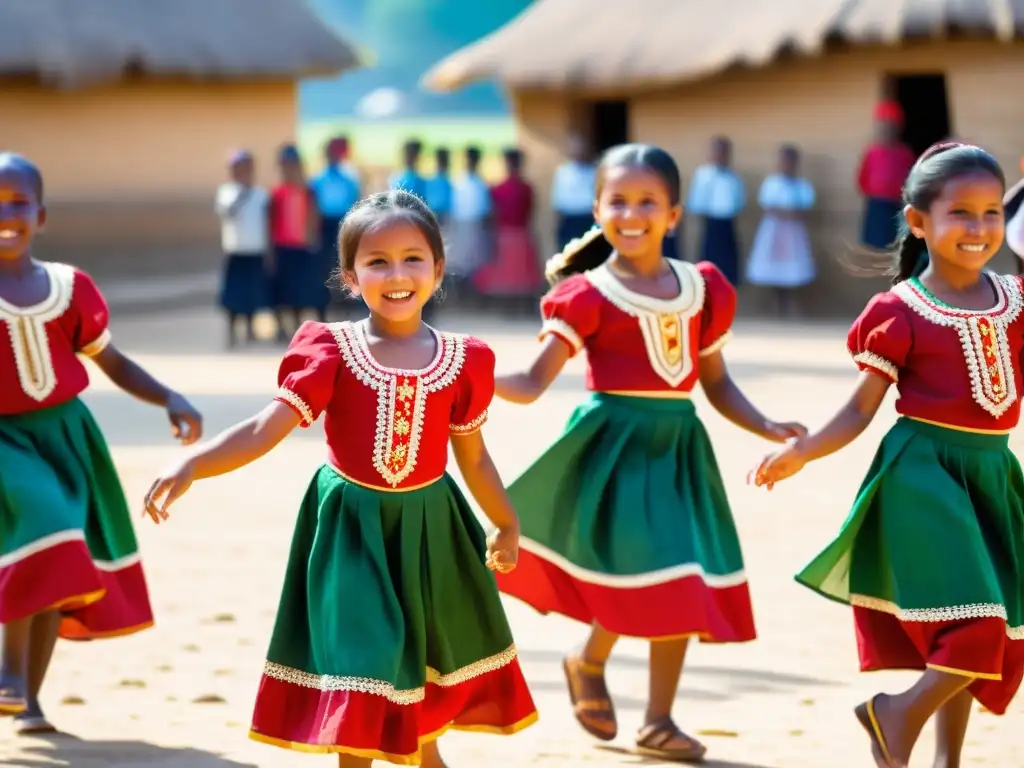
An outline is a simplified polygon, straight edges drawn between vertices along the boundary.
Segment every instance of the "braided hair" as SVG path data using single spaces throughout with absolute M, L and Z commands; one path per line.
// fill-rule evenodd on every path
M 911 169 L 903 188 L 902 203 L 920 211 L 927 211 L 940 196 L 946 184 L 957 177 L 980 172 L 987 173 L 997 179 L 1005 187 L 1005 179 L 1002 169 L 992 155 L 978 146 L 952 141 L 936 143 L 922 154 Z M 886 272 L 892 279 L 893 286 L 920 273 L 928 263 L 927 243 L 912 233 L 905 216 L 901 220 L 897 236 L 891 248 L 891 262 Z
M 597 169 L 595 195 L 599 197 L 605 178 L 611 169 L 627 166 L 644 168 L 661 178 L 666 187 L 671 205 L 675 206 L 680 202 L 682 181 L 678 167 L 670 155 L 663 149 L 647 144 L 632 143 L 617 146 L 610 149 L 603 155 Z M 613 249 L 600 227 L 596 225 L 582 237 L 570 241 L 561 252 L 548 260 L 545 270 L 546 279 L 553 285 L 574 274 L 582 273 L 598 267 L 608 259 Z

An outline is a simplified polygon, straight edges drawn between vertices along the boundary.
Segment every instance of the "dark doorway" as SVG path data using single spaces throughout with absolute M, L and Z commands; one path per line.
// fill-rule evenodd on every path
M 893 76 L 889 85 L 891 95 L 902 107 L 905 117 L 905 125 L 901 139 L 918 155 L 934 143 L 950 138 L 952 131 L 947 95 L 945 74 L 919 74 L 906 76 Z
M 596 101 L 589 105 L 590 140 L 592 149 L 595 154 L 599 154 L 613 146 L 626 143 L 630 140 L 629 111 L 629 104 L 625 101 Z

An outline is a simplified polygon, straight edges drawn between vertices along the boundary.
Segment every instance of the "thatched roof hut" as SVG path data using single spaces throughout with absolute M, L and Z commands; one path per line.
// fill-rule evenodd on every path
M 1024 100 L 1015 97 L 1024 81 L 1024 0 L 640 0 L 600 6 L 586 0 L 538 0 L 504 27 L 444 59 L 423 77 L 427 87 L 450 91 L 482 79 L 498 78 L 509 90 L 531 174 L 544 194 L 570 132 L 589 134 L 597 148 L 626 140 L 651 141 L 671 150 L 687 174 L 704 158 L 709 137 L 722 132 L 735 140 L 737 169 L 744 175 L 752 200 L 763 176 L 775 168 L 775 149 L 781 141 L 795 142 L 804 150 L 804 169 L 818 188 L 820 204 L 810 225 L 822 275 L 808 302 L 822 311 L 853 312 L 880 283 L 852 280 L 838 269 L 831 255 L 857 241 L 861 203 L 854 182 L 859 156 L 872 135 L 872 109 L 883 94 L 900 100 L 908 114 L 907 141 L 918 147 L 952 134 L 986 145 L 1011 170 L 1024 150 Z M 754 205 L 741 219 L 741 239 L 749 247 L 760 214 Z M 550 220 L 542 219 L 538 228 L 549 246 Z M 753 293 L 744 304 L 758 306 Z M 686 238 L 692 247 L 694 226 Z
M 178 274 L 207 270 L 216 265 L 218 230 L 211 206 L 212 195 L 224 176 L 224 161 L 230 148 L 243 146 L 253 150 L 263 182 L 275 180 L 274 159 L 279 144 L 293 140 L 297 126 L 297 80 L 308 75 L 334 74 L 360 65 L 355 47 L 326 26 L 303 0 L 0 0 L 0 86 L 4 94 L 3 148 L 23 152 L 40 164 L 46 177 L 51 217 L 41 248 L 46 255 L 75 261 L 101 273 L 146 274 L 163 269 Z
M 454 90 L 481 79 L 495 78 L 515 89 L 565 88 L 603 90 L 656 88 L 709 77 L 735 66 L 762 67 L 783 56 L 816 56 L 843 45 L 897 44 L 909 40 L 971 36 L 1011 40 L 1024 30 L 1024 3 L 1019 0 L 818 0 L 714 0 L 637 0 L 598 7 L 587 0 L 538 0 L 504 27 L 451 55 L 426 74 L 425 83 L 438 90 Z
M 299 76 L 336 73 L 359 65 L 354 46 L 336 36 L 301 2 L 294 0 L 32 0 L 28 3 L 9 0 L 0 4 L 0 75 L 32 77 L 47 85 L 65 87 L 121 80 L 126 74 L 157 78 L 180 77 L 203 79 L 250 80 L 261 77 L 292 79 Z

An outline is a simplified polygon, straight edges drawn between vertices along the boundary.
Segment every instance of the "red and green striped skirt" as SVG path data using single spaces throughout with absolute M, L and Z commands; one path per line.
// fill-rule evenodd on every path
M 544 613 L 553 612 L 627 636 L 659 640 L 693 635 L 707 642 L 743 642 L 756 638 L 751 602 L 738 536 L 712 446 L 690 399 L 649 398 L 595 393 L 574 412 L 561 438 L 511 485 L 508 493 L 520 516 L 522 534 L 518 569 L 498 576 L 499 589 Z
M 836 539 L 796 577 L 799 582 L 828 598 L 853 606 L 861 669 L 867 671 L 890 669 L 932 669 L 975 678 L 969 689 L 981 704 L 996 714 L 1004 713 L 1020 686 L 1024 672 L 1024 476 L 1005 435 L 961 431 L 902 417 L 883 439 L 850 514 Z
M 492 573 L 485 566 L 485 534 L 455 482 L 447 475 L 426 487 L 396 492 L 362 486 L 346 479 L 328 465 L 317 472 L 300 508 L 275 626 L 259 688 L 250 736 L 257 741 L 303 752 L 348 754 L 404 765 L 419 765 L 421 745 L 451 728 L 511 735 L 537 720 Z
M 32 413 L 0 416 L 0 625 L 51 610 L 61 611 L 60 635 L 66 639 L 85 640 L 130 634 L 152 626 L 153 616 L 130 513 L 104 437 L 85 404 L 77 399 Z

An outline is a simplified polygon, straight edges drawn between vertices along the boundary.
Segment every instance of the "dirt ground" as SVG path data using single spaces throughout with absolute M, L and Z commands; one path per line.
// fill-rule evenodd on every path
M 49 715 L 68 735 L 45 739 L 17 738 L 0 722 L 0 766 L 153 767 L 157 766 L 295 768 L 337 765 L 330 757 L 297 755 L 246 740 L 252 702 L 278 597 L 294 514 L 305 486 L 324 453 L 317 429 L 293 436 L 273 454 L 232 476 L 200 483 L 177 508 L 172 524 L 157 528 L 139 518 L 137 525 L 157 615 L 155 629 L 131 638 L 60 647 L 43 697 Z M 761 639 L 738 647 L 693 646 L 675 712 L 681 724 L 708 744 L 710 768 L 862 768 L 873 765 L 866 740 L 850 709 L 874 691 L 899 689 L 912 678 L 899 674 L 858 674 L 850 613 L 800 588 L 791 577 L 837 530 L 880 436 L 892 419 L 888 409 L 848 451 L 817 464 L 769 495 L 746 486 L 744 476 L 768 446 L 730 426 L 698 400 L 722 465 L 744 544 Z M 653 764 L 629 753 L 632 733 L 642 717 L 647 681 L 644 645 L 625 641 L 612 658 L 609 677 L 620 719 L 620 739 L 612 748 L 599 748 L 572 721 L 560 668 L 561 656 L 584 637 L 584 629 L 558 617 L 540 617 L 519 603 L 506 604 L 542 719 L 534 727 L 512 738 L 453 734 L 442 742 L 452 768 L 486 765 L 599 767 Z M 221 321 L 211 312 L 190 310 L 118 319 L 114 338 L 153 371 L 192 397 L 206 415 L 211 433 L 258 410 L 274 392 L 278 349 L 270 346 L 232 355 L 223 353 Z M 839 326 L 779 326 L 765 323 L 742 323 L 726 353 L 736 379 L 757 404 L 776 417 L 818 424 L 843 401 L 856 375 L 844 352 L 845 329 Z M 141 497 L 158 469 L 177 455 L 161 412 L 129 400 L 98 377 L 87 398 L 108 435 L 132 503 L 141 511 Z M 582 368 L 575 362 L 541 401 L 527 409 L 496 402 L 485 434 L 502 474 L 510 480 L 556 436 L 583 389 Z M 1024 705 L 1018 700 L 1006 718 L 976 713 L 969 734 L 964 765 L 1023 766 Z M 525 362 L 534 348 L 535 323 L 442 317 L 441 327 L 474 332 L 495 346 L 500 370 Z M 913 766 L 931 766 L 931 732 L 924 736 Z

